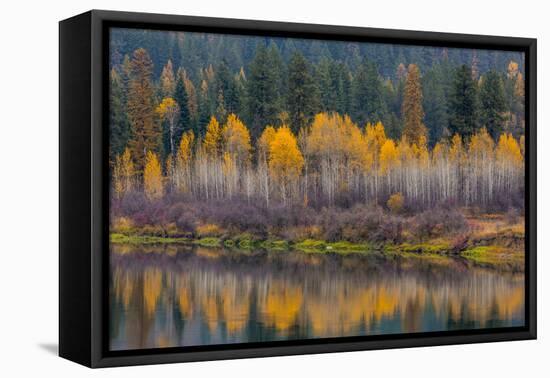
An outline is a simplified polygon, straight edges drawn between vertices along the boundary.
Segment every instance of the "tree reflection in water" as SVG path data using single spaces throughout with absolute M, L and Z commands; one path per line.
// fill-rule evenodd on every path
M 313 338 L 519 326 L 524 323 L 524 276 L 522 272 L 511 272 L 473 266 L 465 260 L 443 257 L 386 256 L 378 253 L 341 256 L 336 254 L 311 254 L 295 252 L 242 252 L 186 246 L 112 246 L 110 293 L 110 345 L 113 350 L 235 343 Z

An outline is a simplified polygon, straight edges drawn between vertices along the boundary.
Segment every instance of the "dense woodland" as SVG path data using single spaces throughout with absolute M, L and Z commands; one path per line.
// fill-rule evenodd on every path
M 140 195 L 148 202 L 223 203 L 240 202 L 268 209 L 273 207 L 350 208 L 356 204 L 379 204 L 393 211 L 417 211 L 440 204 L 502 210 L 523 206 L 525 141 L 523 55 L 509 52 L 290 39 L 115 29 L 111 33 L 110 108 L 110 155 L 113 207 L 118 210 L 126 197 Z

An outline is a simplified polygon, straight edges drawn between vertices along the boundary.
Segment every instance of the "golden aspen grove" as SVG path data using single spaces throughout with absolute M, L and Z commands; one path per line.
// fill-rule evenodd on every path
M 110 38 L 109 165 L 110 191 L 111 323 L 110 346 L 115 350 L 313 338 L 517 326 L 523 325 L 525 249 L 525 165 L 529 150 L 525 136 L 525 57 L 521 52 L 322 40 L 112 28 Z

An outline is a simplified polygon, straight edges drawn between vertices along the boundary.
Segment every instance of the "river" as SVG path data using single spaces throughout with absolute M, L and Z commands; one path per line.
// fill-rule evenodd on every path
M 524 276 L 522 272 L 513 272 L 478 266 L 461 258 L 388 255 L 377 253 L 353 254 L 251 251 L 241 251 L 180 245 L 145 246 L 111 245 L 110 298 L 110 350 L 121 350 L 317 338 L 519 326 L 524 325 Z

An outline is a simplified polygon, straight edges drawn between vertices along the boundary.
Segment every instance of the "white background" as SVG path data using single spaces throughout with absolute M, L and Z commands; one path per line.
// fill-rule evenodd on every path
M 0 377 L 37 376 L 78 377 L 82 376 L 137 377 L 161 376 L 212 377 L 332 377 L 336 376 L 427 377 L 535 377 L 550 376 L 550 331 L 545 321 L 549 313 L 548 289 L 550 272 L 547 255 L 550 242 L 546 218 L 550 212 L 549 177 L 545 172 L 550 162 L 550 135 L 546 123 L 549 81 L 547 72 L 550 32 L 548 10 L 544 10 L 544 1 L 486 1 L 456 0 L 447 2 L 415 0 L 363 1 L 339 0 L 330 2 L 287 0 L 250 1 L 240 0 L 194 0 L 165 1 L 143 0 L 119 1 L 43 1 L 5 0 L 1 4 L 0 40 L 0 253 Z M 87 369 L 57 357 L 58 185 L 58 21 L 93 8 L 195 15 L 436 31 L 538 37 L 538 54 L 539 236 L 539 341 L 530 341 L 316 355 L 94 370 Z

